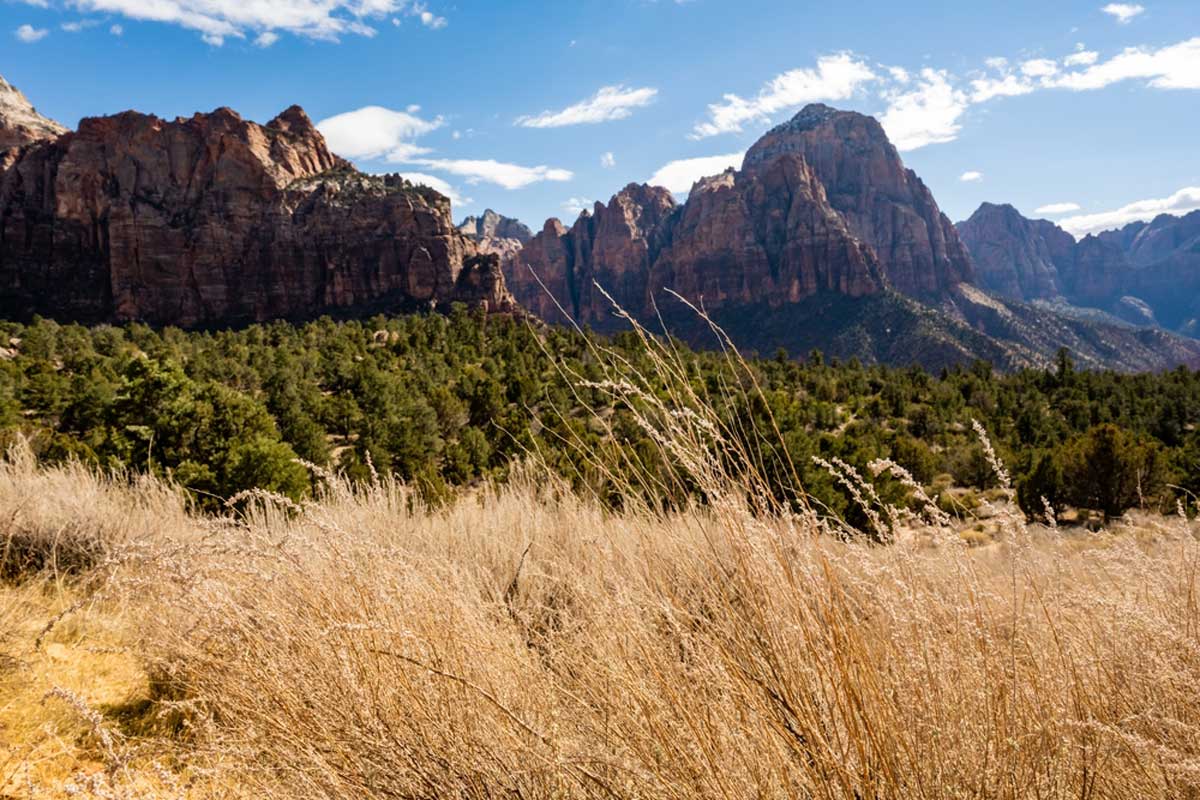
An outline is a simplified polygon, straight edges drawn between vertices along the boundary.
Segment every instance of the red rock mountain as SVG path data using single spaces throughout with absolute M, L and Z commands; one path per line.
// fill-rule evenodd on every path
M 496 309 L 512 308 L 496 255 L 479 255 L 477 244 L 454 228 L 447 198 L 397 177 L 366 176 L 329 151 L 320 133 L 301 109 L 293 106 L 265 125 L 244 120 L 228 108 L 171 121 L 134 112 L 83 120 L 77 130 L 24 145 L 0 172 L 0 313 L 19 316 L 34 312 L 84 320 L 135 320 L 189 326 L 306 316 L 332 309 L 426 307 L 459 300 Z
M 1015 300 L 1057 300 L 1077 306 L 1099 309 L 1136 324 L 1158 324 L 1195 335 L 1200 329 L 1200 211 L 1181 217 L 1162 215 L 1151 222 L 1137 222 L 1116 230 L 1076 239 L 1049 221 L 1024 219 L 1013 207 L 985 203 L 966 221 L 957 225 L 961 236 L 972 253 L 982 287 Z
M 978 285 L 1001 296 L 1018 300 L 1051 299 L 1061 296 L 1063 292 L 1062 281 L 1070 278 L 1075 258 L 1076 243 L 1073 237 L 1049 221 L 1025 219 L 1013 206 L 984 203 L 968 220 L 958 225 L 958 233 L 973 257 Z
M 518 301 L 546 319 L 560 320 L 555 300 L 576 320 L 598 325 L 611 318 L 611 305 L 592 286 L 596 281 L 634 316 L 652 317 L 655 292 L 667 287 L 711 309 L 727 306 L 761 304 L 777 308 L 827 291 L 860 298 L 892 287 L 920 299 L 942 299 L 973 276 L 971 261 L 951 222 L 941 213 L 926 186 L 903 164 L 878 123 L 870 117 L 813 104 L 760 139 L 746 155 L 742 169 L 698 181 L 681 208 L 664 188 L 632 184 L 567 229 L 554 219 L 520 253 L 506 259 L 506 276 Z
M 912 170 L 905 168 L 895 147 L 889 141 L 881 125 L 874 118 L 857 113 L 840 111 L 822 104 L 810 104 L 792 119 L 770 131 L 751 147 L 743 160 L 744 173 L 766 169 L 784 154 L 799 156 L 809 165 L 824 188 L 829 204 L 845 219 L 852 234 L 874 250 L 891 284 L 898 290 L 913 297 L 936 298 L 974 277 L 970 258 L 950 220 L 939 209 L 929 189 Z

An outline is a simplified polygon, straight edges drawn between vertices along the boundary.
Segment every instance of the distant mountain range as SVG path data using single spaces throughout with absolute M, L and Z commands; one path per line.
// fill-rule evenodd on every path
M 1101 310 L 1138 325 L 1157 325 L 1193 336 L 1200 332 L 1200 210 L 1181 217 L 1162 215 L 1149 222 L 1139 222 L 1078 240 L 1049 221 L 1025 219 L 1012 205 L 983 204 L 968 220 L 958 224 L 959 234 L 974 258 L 979 286 L 1000 296 L 1024 301 L 1052 301 Z
M 491 210 L 453 225 L 447 198 L 396 176 L 368 176 L 332 153 L 302 110 L 295 106 L 262 126 L 225 109 L 170 121 L 134 112 L 83 120 L 74 132 L 40 116 L 20 93 L 0 79 L 0 313 L 15 318 L 37 313 L 87 321 L 139 319 L 158 324 L 209 326 L 319 314 L 431 308 L 458 301 L 506 312 L 526 310 L 551 323 L 575 321 L 606 331 L 622 327 L 605 292 L 632 315 L 654 325 L 661 317 L 675 333 L 702 347 L 715 344 L 708 326 L 664 289 L 702 306 L 742 347 L 768 353 L 782 347 L 797 357 L 816 347 L 838 358 L 938 367 L 985 359 L 1004 369 L 1045 365 L 1065 346 L 1080 365 L 1135 370 L 1200 364 L 1200 342 L 1162 329 L 1195 330 L 1196 311 L 1193 261 L 1200 218 L 1164 219 L 1076 242 L 1050 223 L 1027 221 L 1009 207 L 986 206 L 956 229 L 871 117 L 813 104 L 763 136 L 747 153 L 741 168 L 699 180 L 681 205 L 662 187 L 631 184 L 567 226 L 552 218 L 537 233 Z

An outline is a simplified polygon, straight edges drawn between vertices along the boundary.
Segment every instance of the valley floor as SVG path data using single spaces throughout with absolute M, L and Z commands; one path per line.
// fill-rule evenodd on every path
M 0 466 L 5 578 L 0 599 L 0 797 L 176 798 L 180 797 L 387 798 L 1184 797 L 1200 792 L 1200 610 L 1196 602 L 1200 527 L 1186 520 L 1146 516 L 1102 533 L 1029 526 L 1005 504 L 997 503 L 983 533 L 940 516 L 898 519 L 887 545 L 847 537 L 811 516 L 753 513 L 734 492 L 704 508 L 669 515 L 606 511 L 537 474 L 430 510 L 397 482 L 352 486 L 330 477 L 317 499 L 300 505 L 262 492 L 220 517 L 189 512 L 181 492 L 152 480 L 103 478 L 77 466 L 44 467 L 18 451 Z

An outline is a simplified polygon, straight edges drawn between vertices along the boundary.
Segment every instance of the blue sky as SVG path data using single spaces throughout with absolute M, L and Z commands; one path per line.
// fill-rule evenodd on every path
M 1143 0 L 1142 4 L 1068 1 L 819 3 L 800 0 L 574 0 L 568 3 L 386 0 L 0 0 L 0 74 L 23 90 L 41 112 L 73 127 L 81 117 L 134 108 L 169 118 L 226 105 L 264 123 L 292 102 L 304 106 L 338 150 L 366 170 L 417 175 L 454 196 L 456 218 L 491 207 L 538 227 L 548 215 L 573 220 L 579 206 L 654 176 L 682 194 L 697 176 L 733 161 L 764 131 L 812 100 L 876 115 L 953 220 L 963 219 L 982 201 L 1011 202 L 1028 215 L 1054 217 L 1079 234 L 1167 211 L 1200 209 L 1200 5 L 1194 0 Z

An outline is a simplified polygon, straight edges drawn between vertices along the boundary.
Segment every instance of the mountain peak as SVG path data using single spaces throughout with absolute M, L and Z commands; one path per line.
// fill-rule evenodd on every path
M 504 240 L 515 240 L 522 245 L 534 237 L 529 228 L 518 220 L 500 214 L 489 207 L 479 216 L 468 216 L 457 226 L 459 230 L 479 243 L 493 246 Z
M 20 90 L 0 76 L 0 149 L 23 146 L 37 141 L 55 138 L 66 132 L 66 128 L 53 120 L 39 114 Z

